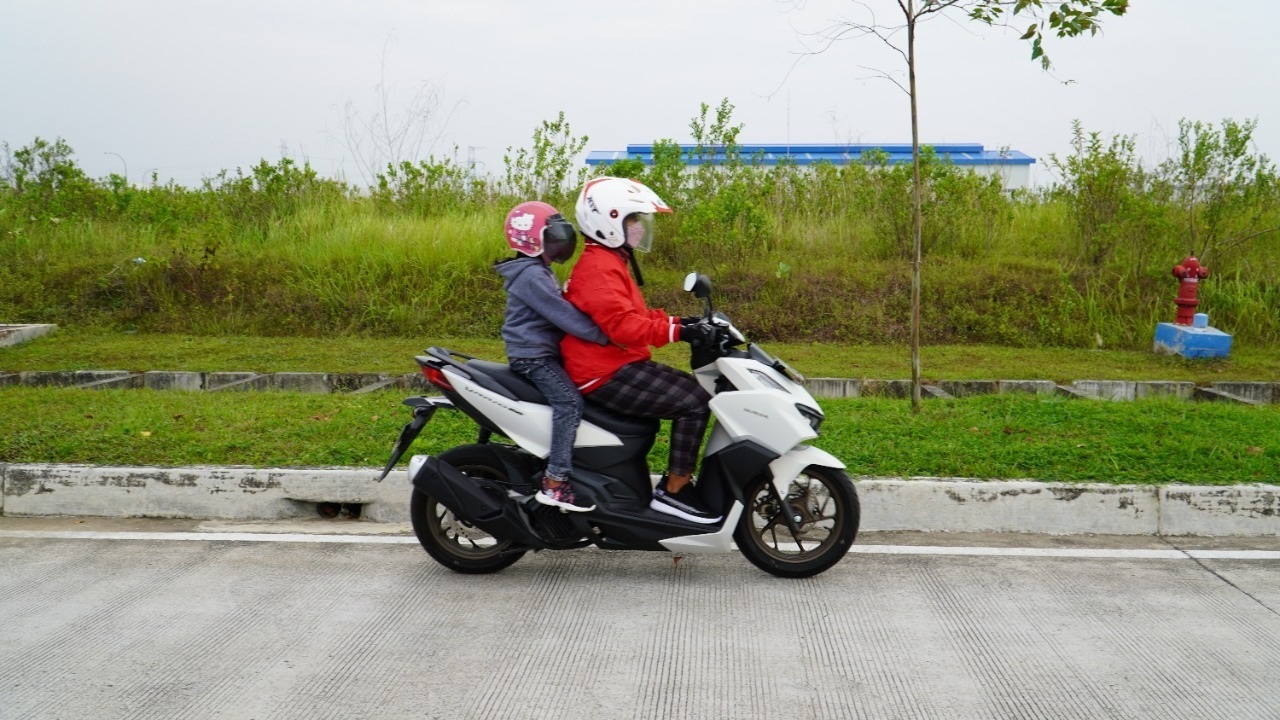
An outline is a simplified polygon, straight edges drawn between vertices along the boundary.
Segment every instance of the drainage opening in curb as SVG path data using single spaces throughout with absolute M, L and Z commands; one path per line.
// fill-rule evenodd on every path
M 358 520 L 362 514 L 363 504 L 357 503 L 319 502 L 315 504 L 317 513 L 320 517 L 328 519 L 339 518 Z

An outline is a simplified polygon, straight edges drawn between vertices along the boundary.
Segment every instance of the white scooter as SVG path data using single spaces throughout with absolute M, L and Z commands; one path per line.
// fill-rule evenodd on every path
M 551 410 L 536 387 L 504 365 L 434 347 L 416 358 L 426 379 L 444 395 L 405 399 L 415 415 L 402 431 L 380 480 L 385 478 L 438 408 L 461 410 L 479 425 L 478 442 L 450 449 L 438 456 L 413 456 L 407 470 L 413 489 L 410 512 L 415 533 L 425 550 L 441 564 L 462 573 L 493 573 L 517 561 L 528 550 L 577 548 L 592 545 L 607 549 L 662 550 L 679 553 L 739 552 L 761 569 L 782 577 L 811 577 L 837 564 L 855 540 L 860 518 L 859 498 L 839 459 L 804 442 L 815 438 L 825 416 L 794 370 L 747 340 L 722 313 L 712 311 L 710 280 L 691 272 L 683 287 L 704 301 L 704 318 L 715 329 L 712 342 L 692 349 L 691 367 L 702 386 L 713 395 L 710 405 L 714 422 L 705 446 L 696 487 L 706 507 L 723 518 L 715 524 L 698 524 L 649 509 L 655 480 L 646 462 L 658 430 L 658 421 L 621 416 L 588 401 L 575 443 L 573 481 L 576 494 L 597 506 L 590 512 L 565 512 L 533 500 L 550 446 Z

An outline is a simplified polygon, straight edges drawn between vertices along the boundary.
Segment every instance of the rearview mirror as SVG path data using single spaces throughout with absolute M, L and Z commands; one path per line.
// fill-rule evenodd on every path
M 685 278 L 683 284 L 683 289 L 687 292 L 692 292 L 697 297 L 703 299 L 709 298 L 711 294 L 711 280 L 705 275 L 694 272 L 690 272 Z

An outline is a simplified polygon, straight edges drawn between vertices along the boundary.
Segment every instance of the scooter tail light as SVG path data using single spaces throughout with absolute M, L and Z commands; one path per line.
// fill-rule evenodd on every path
M 428 365 L 424 365 L 421 369 L 424 376 L 430 383 L 444 390 L 454 391 L 454 389 L 447 377 L 441 369 Z

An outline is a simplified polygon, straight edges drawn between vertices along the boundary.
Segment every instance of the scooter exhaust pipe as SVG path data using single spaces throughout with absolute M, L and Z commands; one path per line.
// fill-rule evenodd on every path
M 451 511 L 460 519 L 502 540 L 510 540 L 535 548 L 548 547 L 532 529 L 519 506 L 508 494 L 504 485 L 489 479 L 468 477 L 448 463 L 428 456 L 411 481 L 415 487 L 433 497 Z

